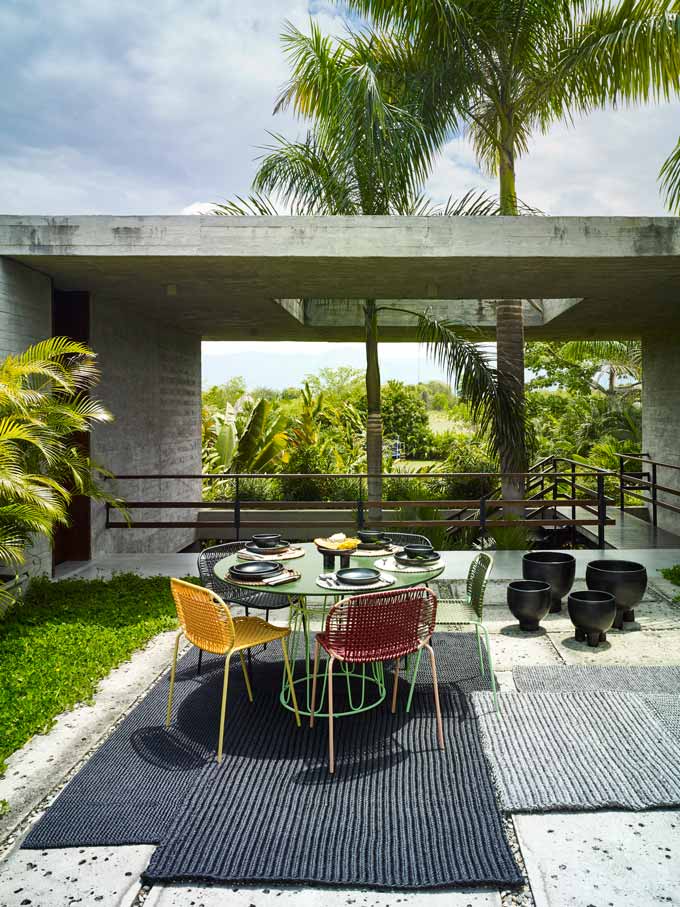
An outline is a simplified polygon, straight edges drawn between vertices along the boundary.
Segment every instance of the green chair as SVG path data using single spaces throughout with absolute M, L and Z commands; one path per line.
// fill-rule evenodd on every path
M 438 609 L 438 619 L 443 622 L 467 626 L 474 626 L 482 676 L 486 675 L 481 639 L 482 633 L 485 642 L 495 709 L 499 711 L 491 648 L 488 631 L 483 623 L 484 594 L 493 563 L 492 557 L 486 553 L 480 553 L 473 560 L 468 571 L 465 599 L 453 599 L 439 598 Z

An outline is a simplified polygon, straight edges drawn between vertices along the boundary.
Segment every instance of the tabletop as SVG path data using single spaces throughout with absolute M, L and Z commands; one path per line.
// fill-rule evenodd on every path
M 324 568 L 322 556 L 313 543 L 303 543 L 299 545 L 305 552 L 303 557 L 281 561 L 284 566 L 295 570 L 301 574 L 300 579 L 289 583 L 271 586 L 250 584 L 236 581 L 229 573 L 229 569 L 233 564 L 247 562 L 239 559 L 237 555 L 231 555 L 217 562 L 214 569 L 219 578 L 233 585 L 279 595 L 313 596 L 338 595 L 358 595 L 358 591 L 327 590 L 319 586 L 316 581 L 319 575 L 330 572 Z M 445 568 L 443 564 L 436 568 L 417 573 L 384 571 L 396 579 L 393 584 L 380 591 L 384 591 L 410 587 L 424 584 L 440 575 Z M 351 566 L 371 566 L 381 556 L 375 557 L 362 556 L 351 556 Z M 336 558 L 336 569 L 340 568 L 340 559 Z M 366 589 L 367 593 L 374 590 Z

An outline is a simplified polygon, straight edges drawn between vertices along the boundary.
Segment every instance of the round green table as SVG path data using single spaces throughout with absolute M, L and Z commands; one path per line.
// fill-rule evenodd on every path
M 312 675 L 310 651 L 310 623 L 315 618 L 324 621 L 328 609 L 336 600 L 361 594 L 360 589 L 327 589 L 316 584 L 320 575 L 335 572 L 324 568 L 323 557 L 314 543 L 302 543 L 303 557 L 281 560 L 282 566 L 298 571 L 300 578 L 287 583 L 270 586 L 237 581 L 229 573 L 230 567 L 237 563 L 245 563 L 237 554 L 222 559 L 215 565 L 214 572 L 218 578 L 232 585 L 261 592 L 287 596 L 289 601 L 290 654 L 291 664 L 294 671 L 298 660 L 304 656 L 304 673 L 294 679 L 295 685 L 305 685 L 306 697 L 301 697 L 298 690 L 298 705 L 301 714 L 310 715 Z M 385 697 L 383 664 L 377 664 L 367 674 L 365 665 L 358 676 L 345 664 L 350 709 L 346 712 L 333 712 L 336 716 L 353 713 L 377 706 Z M 379 590 L 366 589 L 365 592 L 396 590 L 426 584 L 441 574 L 445 568 L 443 564 L 435 568 L 416 573 L 383 571 L 394 578 L 394 583 Z M 373 566 L 375 562 L 385 556 L 350 555 L 352 566 Z M 292 711 L 290 693 L 284 671 L 281 694 L 281 703 Z M 326 689 L 326 677 L 324 676 L 320 699 L 315 710 L 315 715 L 328 717 L 323 705 Z M 377 686 L 378 699 L 365 704 L 366 684 Z M 358 680 L 359 702 L 355 706 L 351 683 L 351 679 Z M 419 658 L 413 666 L 413 683 Z M 335 570 L 341 566 L 337 557 Z M 278 560 L 274 555 L 270 560 Z

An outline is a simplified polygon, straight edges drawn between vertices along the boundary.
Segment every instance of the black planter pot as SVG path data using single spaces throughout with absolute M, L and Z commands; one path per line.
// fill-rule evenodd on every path
M 611 628 L 617 613 L 616 601 L 611 593 L 589 589 L 570 593 L 567 602 L 570 619 L 575 627 L 575 640 L 582 642 L 587 641 L 589 646 L 597 647 L 599 643 L 606 641 L 606 632 Z
M 576 562 L 573 556 L 564 552 L 542 551 L 533 551 L 524 555 L 522 562 L 524 579 L 546 582 L 551 586 L 551 614 L 561 611 L 562 599 L 571 589 L 574 581 Z
M 511 612 L 519 621 L 520 629 L 527 631 L 538 631 L 539 623 L 549 612 L 551 605 L 551 589 L 549 583 L 531 580 L 519 580 L 509 583 L 507 590 L 507 603 Z
M 616 629 L 621 629 L 624 621 L 635 621 L 634 607 L 641 601 L 647 586 L 647 573 L 644 565 L 630 561 L 612 559 L 592 561 L 587 565 L 586 574 L 586 582 L 589 589 L 608 592 L 615 597 L 617 612 L 613 625 Z

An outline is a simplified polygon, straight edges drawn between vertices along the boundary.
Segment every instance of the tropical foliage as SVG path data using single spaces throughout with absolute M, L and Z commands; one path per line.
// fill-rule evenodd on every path
M 97 475 L 108 475 L 91 460 L 77 438 L 94 424 L 111 421 L 112 416 L 90 393 L 99 379 L 95 353 L 85 346 L 63 337 L 56 337 L 35 344 L 19 355 L 9 356 L 0 364 L 0 561 L 11 567 L 21 564 L 33 535 L 39 533 L 51 537 L 56 526 L 68 524 L 68 505 L 73 495 L 84 495 L 112 501 L 96 482 Z

